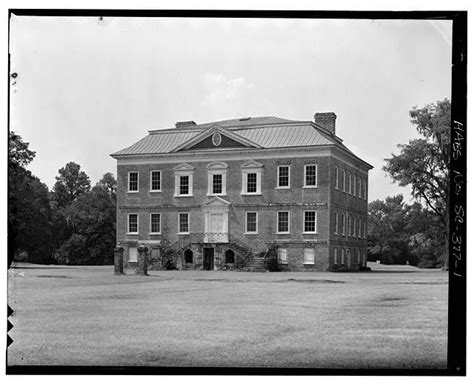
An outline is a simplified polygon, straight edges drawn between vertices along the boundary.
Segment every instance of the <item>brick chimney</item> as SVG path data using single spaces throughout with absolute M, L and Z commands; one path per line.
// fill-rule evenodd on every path
M 333 112 L 326 112 L 324 113 L 315 113 L 314 116 L 314 120 L 316 124 L 324 128 L 332 134 L 335 134 L 335 128 L 336 114 Z
M 196 122 L 194 121 L 182 121 L 180 122 L 176 122 L 175 126 L 177 127 L 175 128 L 192 128 L 197 126 Z

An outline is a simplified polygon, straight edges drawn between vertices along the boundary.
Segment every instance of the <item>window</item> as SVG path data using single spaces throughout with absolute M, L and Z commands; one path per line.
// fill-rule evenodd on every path
M 150 172 L 150 191 L 155 192 L 161 191 L 161 171 L 159 171 L 155 170 Z
M 189 193 L 189 176 L 187 175 L 182 175 L 184 176 L 179 176 L 179 195 L 188 195 Z
M 257 233 L 258 229 L 257 216 L 257 212 L 246 212 L 246 229 L 245 233 Z
M 339 223 L 338 218 L 339 220 L 338 212 L 335 212 L 334 215 L 334 234 L 336 234 L 336 236 L 339 232 Z
M 336 165 L 335 170 L 335 189 L 339 189 L 339 169 Z
M 150 216 L 150 233 L 154 233 L 157 234 L 161 233 L 161 215 L 158 213 L 151 213 Z
M 342 224 L 341 222 L 342 230 L 342 235 L 345 235 L 346 233 L 346 215 L 344 213 L 341 215 L 342 219 Z
M 358 197 L 361 198 L 362 198 L 362 181 L 360 177 L 358 179 Z
M 213 195 L 226 195 L 226 183 L 227 171 L 228 165 L 223 162 L 215 162 L 211 163 L 207 166 L 208 170 L 208 196 Z
M 346 174 L 345 170 L 342 170 L 342 191 L 345 192 L 346 190 Z
M 212 177 L 213 181 L 212 182 L 212 193 L 215 194 L 222 194 L 222 174 L 213 174 Z
M 256 193 L 257 191 L 257 173 L 247 173 L 247 188 L 246 193 Z
M 367 184 L 365 178 L 363 181 L 363 199 L 366 200 L 367 198 Z
M 363 238 L 366 238 L 367 234 L 367 221 L 364 221 L 364 225 Z
M 138 214 L 134 214 L 129 214 L 128 217 L 128 233 L 131 234 L 138 234 Z
M 348 215 L 347 220 L 347 236 L 350 237 L 351 235 L 351 222 L 352 216 L 350 215 Z
M 361 253 L 360 249 L 358 249 L 357 256 L 357 264 L 361 264 Z
M 348 176 L 348 194 L 352 194 L 352 175 L 349 171 Z
M 189 232 L 189 213 L 179 213 L 179 233 L 184 234 L 188 234 Z
M 304 187 L 317 187 L 317 166 L 315 165 L 306 165 L 304 166 L 305 172 L 305 178 Z
M 345 251 L 344 249 L 340 249 L 341 255 L 341 264 L 346 264 L 345 255 Z
M 189 249 L 185 251 L 184 254 L 185 263 L 188 264 L 192 264 L 193 262 L 193 252 Z
M 358 221 L 358 238 L 361 238 L 362 236 L 362 226 L 361 219 L 359 216 Z
M 174 197 L 180 197 L 193 196 L 193 174 L 194 168 L 190 165 L 186 163 L 182 163 L 175 167 L 174 166 L 175 174 L 175 192 Z
M 355 197 L 357 195 L 356 190 L 357 190 L 356 187 L 357 186 L 356 183 L 356 176 L 354 173 L 353 178 L 353 183 L 352 181 L 353 188 L 352 193 Z
M 138 260 L 138 252 L 137 247 L 129 247 L 128 252 L 128 262 L 137 262 Z
M 246 163 L 241 166 L 242 170 L 242 189 L 241 194 L 246 195 L 261 195 L 261 181 L 263 168 L 263 164 L 259 163 L 255 161 L 251 161 Z
M 138 187 L 138 172 L 129 172 L 128 175 L 128 191 L 131 192 L 138 192 L 139 188 Z
M 278 262 L 281 264 L 286 264 L 288 263 L 287 256 L 287 248 L 278 248 Z
M 278 180 L 277 188 L 289 188 L 290 186 L 290 167 L 288 166 L 278 166 L 277 170 Z
M 225 263 L 229 264 L 233 264 L 235 261 L 235 256 L 233 251 L 231 250 L 227 250 L 225 253 Z
M 304 251 L 304 264 L 314 264 L 315 253 L 314 248 L 305 248 Z
M 289 233 L 289 212 L 287 211 L 279 211 L 277 214 L 277 233 Z
M 316 211 L 304 211 L 304 233 L 316 233 Z

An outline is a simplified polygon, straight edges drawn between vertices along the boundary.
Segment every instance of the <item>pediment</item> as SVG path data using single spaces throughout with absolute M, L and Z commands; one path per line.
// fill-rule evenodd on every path
M 181 163 L 179 164 L 172 169 L 175 171 L 193 171 L 195 168 L 191 165 L 187 163 Z
M 193 150 L 200 149 L 207 150 L 211 149 L 234 148 L 263 148 L 256 143 L 233 132 L 216 125 L 213 125 L 193 138 L 175 148 L 172 152 L 175 152 L 185 150 Z
M 254 160 L 251 160 L 241 165 L 241 168 L 262 168 L 264 166 L 263 164 L 258 162 Z
M 223 162 L 213 162 L 207 165 L 208 170 L 209 169 L 227 169 L 228 167 L 227 163 Z
M 208 208 L 209 207 L 228 207 L 231 203 L 219 197 L 216 196 L 214 197 L 206 202 L 205 202 L 203 206 Z

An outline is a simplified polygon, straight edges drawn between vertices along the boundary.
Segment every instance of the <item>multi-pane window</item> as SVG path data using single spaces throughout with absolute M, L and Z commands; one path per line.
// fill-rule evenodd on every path
M 150 174 L 150 191 L 160 191 L 161 189 L 161 171 L 151 171 Z
M 179 233 L 189 233 L 189 213 L 179 213 Z
M 367 184 L 365 178 L 363 181 L 363 199 L 366 200 L 367 198 Z
M 133 213 L 128 215 L 128 233 L 138 233 L 138 214 Z
M 179 195 L 188 195 L 189 193 L 189 176 L 187 175 L 182 175 L 184 176 L 179 176 Z
M 336 165 L 335 170 L 335 188 L 338 189 L 339 189 L 339 169 Z
M 352 193 L 355 197 L 357 195 L 356 190 L 356 176 L 354 173 L 353 178 L 353 183 L 352 181 L 353 188 Z
M 348 215 L 347 222 L 347 236 L 351 237 L 351 230 L 352 220 L 352 216 L 350 215 Z
M 341 217 L 342 217 L 342 221 L 341 225 L 342 229 L 342 235 L 345 235 L 346 233 L 346 215 L 343 213 Z
M 305 165 L 305 179 L 304 186 L 307 187 L 316 187 L 317 185 L 317 166 L 315 165 Z
M 247 173 L 247 193 L 256 193 L 257 191 L 257 173 L 250 172 L 252 173 Z
M 279 211 L 277 215 L 277 232 L 280 233 L 289 233 L 289 212 L 287 211 Z
M 305 248 L 304 251 L 304 264 L 314 264 L 315 255 L 315 251 L 314 248 Z
M 316 233 L 316 211 L 304 211 L 304 232 L 307 233 Z
M 362 182 L 361 178 L 358 178 L 358 197 L 361 198 L 362 198 Z
M 334 234 L 338 234 L 339 232 L 339 217 L 338 212 L 335 212 L 334 215 Z
M 137 192 L 138 190 L 138 172 L 129 172 L 128 177 L 128 191 L 131 192 Z
M 346 172 L 343 168 L 342 173 L 342 189 L 345 193 L 346 189 Z
M 360 216 L 358 219 L 358 238 L 361 238 L 362 236 L 362 222 Z
M 215 194 L 221 194 L 222 192 L 223 187 L 222 184 L 223 184 L 222 179 L 222 174 L 213 174 L 212 177 L 212 193 Z
M 257 212 L 246 212 L 246 233 L 257 233 Z
M 278 248 L 278 262 L 281 264 L 286 264 L 288 263 L 287 254 L 287 248 Z
M 151 213 L 150 216 L 150 233 L 160 233 L 161 231 L 161 215 L 158 213 Z
M 290 167 L 288 166 L 279 166 L 278 169 L 278 188 L 288 188 L 290 185 Z
M 348 194 L 351 194 L 352 192 L 352 175 L 349 171 L 348 176 Z

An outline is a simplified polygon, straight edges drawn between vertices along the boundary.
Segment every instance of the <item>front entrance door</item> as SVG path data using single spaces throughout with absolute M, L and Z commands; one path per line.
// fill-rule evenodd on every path
M 214 268 L 214 248 L 204 248 L 203 255 L 203 269 L 206 270 L 213 270 Z

